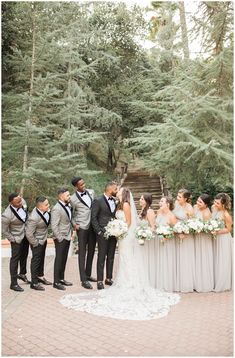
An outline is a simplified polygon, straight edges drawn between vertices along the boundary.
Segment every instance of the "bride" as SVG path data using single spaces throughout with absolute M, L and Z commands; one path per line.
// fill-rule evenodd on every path
M 177 304 L 180 298 L 178 294 L 169 293 L 151 288 L 148 279 L 148 266 L 145 259 L 145 251 L 143 246 L 140 246 L 135 238 L 135 232 L 138 218 L 136 209 L 132 194 L 128 188 L 123 187 L 118 191 L 117 196 L 120 202 L 119 208 L 116 213 L 116 218 L 125 221 L 128 226 L 128 232 L 126 236 L 118 242 L 119 262 L 117 276 L 113 284 L 110 288 L 93 292 L 66 295 L 59 301 L 68 308 L 86 312 L 101 316 L 120 319 L 131 320 L 146 320 L 163 317 L 168 314 L 171 305 Z

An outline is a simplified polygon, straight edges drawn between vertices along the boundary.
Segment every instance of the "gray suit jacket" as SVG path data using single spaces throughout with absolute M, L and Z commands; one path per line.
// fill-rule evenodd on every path
M 26 236 L 30 244 L 34 247 L 38 246 L 38 244 L 43 245 L 47 239 L 48 231 L 48 226 L 49 224 L 40 212 L 41 211 L 38 211 L 36 207 L 35 207 L 32 212 L 27 221 L 26 226 Z
M 53 208 L 51 212 L 51 227 L 56 240 L 57 239 L 60 242 L 64 240 L 64 239 L 69 240 L 71 240 L 72 231 L 71 228 L 71 221 L 67 212 L 66 208 L 62 207 L 62 203 L 61 205 L 58 201 Z
M 5 210 L 2 215 L 2 236 L 6 238 L 11 242 L 21 243 L 21 242 L 25 236 L 25 224 L 17 213 L 15 213 L 14 209 L 9 205 Z M 26 215 L 26 219 L 27 221 L 27 217 Z
M 91 221 L 91 207 L 89 208 L 79 195 L 75 192 L 71 197 L 71 202 L 70 200 L 73 209 L 73 213 L 72 224 L 77 224 L 79 225 L 81 229 L 87 230 L 89 228 Z M 94 198 L 94 191 L 89 189 L 86 190 L 91 199 L 91 203 L 93 202 Z

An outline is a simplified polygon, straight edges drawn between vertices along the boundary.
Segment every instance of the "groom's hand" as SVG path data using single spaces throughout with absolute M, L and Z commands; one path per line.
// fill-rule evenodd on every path
M 74 225 L 74 230 L 79 230 L 79 225 L 77 224 Z

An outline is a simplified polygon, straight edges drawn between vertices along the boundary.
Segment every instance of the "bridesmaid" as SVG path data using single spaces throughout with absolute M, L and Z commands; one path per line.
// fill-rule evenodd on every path
M 141 196 L 140 201 L 141 211 L 139 215 L 140 220 L 146 222 L 153 232 L 155 229 L 155 215 L 154 211 L 151 207 L 152 201 L 152 195 L 149 193 L 145 193 Z M 156 259 L 155 254 L 156 250 L 157 252 L 159 251 L 158 247 L 154 247 L 156 246 L 155 239 L 151 239 L 153 240 L 147 241 L 145 243 L 145 248 L 146 262 L 148 266 L 149 278 L 150 286 L 155 287 L 156 276 L 155 263 Z
M 160 243 L 159 254 L 159 265 L 157 281 L 157 288 L 162 289 L 168 292 L 173 292 L 176 288 L 176 247 L 175 238 L 166 240 L 164 244 Z M 173 208 L 174 208 L 173 201 L 170 197 L 164 196 L 166 197 L 162 197 L 159 203 L 160 208 L 157 212 L 156 223 L 157 226 L 162 225 L 166 225 L 173 226 L 176 224 L 177 220 L 175 216 L 172 212 Z M 161 241 L 157 237 L 155 240 Z
M 189 234 L 179 234 L 178 237 L 182 240 L 176 239 L 176 291 L 183 292 L 193 292 L 194 288 L 195 278 L 195 268 L 194 239 L 193 235 Z M 191 204 L 191 193 L 186 189 L 180 189 L 177 195 L 177 199 L 175 203 L 175 207 L 173 211 L 178 221 L 183 221 L 193 217 L 194 213 L 193 208 Z
M 194 287 L 197 292 L 209 292 L 213 290 L 214 286 L 213 263 L 213 253 L 212 238 L 210 234 L 203 233 L 195 234 L 195 285 Z M 195 217 L 204 221 L 208 221 L 211 217 L 211 213 L 209 208 L 210 202 L 210 196 L 207 194 L 201 194 L 198 198 L 195 206 L 194 207 L 194 213 Z
M 214 252 L 214 277 L 215 281 L 214 290 L 216 292 L 231 290 L 232 286 L 233 256 L 232 258 L 233 252 L 231 231 L 232 227 L 232 218 L 229 212 L 231 208 L 231 199 L 226 193 L 220 193 L 215 196 L 214 203 L 212 207 L 212 218 L 219 219 L 224 221 L 225 228 L 215 232 L 211 232 L 217 237 L 213 240 Z

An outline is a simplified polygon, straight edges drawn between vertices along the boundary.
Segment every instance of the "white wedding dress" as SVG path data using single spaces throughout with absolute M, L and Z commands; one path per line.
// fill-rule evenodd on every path
M 111 287 L 93 292 L 66 295 L 59 301 L 67 308 L 90 313 L 95 315 L 119 319 L 130 320 L 148 320 L 162 317 L 168 314 L 171 305 L 177 304 L 180 299 L 179 295 L 158 290 L 150 287 L 148 279 L 148 266 L 146 260 L 144 247 L 139 245 L 135 237 L 135 230 L 137 223 L 137 214 L 132 194 L 131 196 L 131 225 L 126 236 L 118 242 L 118 252 L 119 264 L 116 279 Z M 123 211 L 119 210 L 116 214 L 117 218 L 125 221 L 125 216 Z

